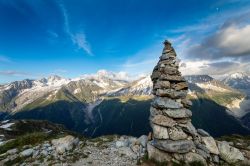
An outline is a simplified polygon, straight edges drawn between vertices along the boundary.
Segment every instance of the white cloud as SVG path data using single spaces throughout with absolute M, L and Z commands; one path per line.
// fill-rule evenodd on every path
M 142 77 L 139 77 L 139 75 L 131 75 L 124 71 L 115 72 L 106 70 L 104 69 L 100 69 L 102 70 L 98 70 L 97 73 L 87 74 L 81 76 L 81 78 L 97 78 L 104 77 L 109 78 L 115 80 L 124 80 L 129 81 L 134 80 Z
M 198 61 L 192 62 L 194 61 L 188 61 L 182 64 L 184 64 L 185 65 L 181 65 L 180 70 L 181 71 L 183 75 L 196 75 L 196 74 L 200 75 L 205 74 L 213 76 L 214 75 L 218 76 L 221 75 L 229 74 L 237 72 L 243 72 L 249 74 L 250 74 L 250 63 L 248 62 L 244 63 L 240 62 L 235 62 L 224 60 L 220 60 L 222 61 Z
M 182 63 L 182 65 L 180 66 L 180 70 L 183 75 L 187 75 L 202 74 L 207 74 L 209 73 L 204 73 L 204 68 L 205 70 L 208 66 L 207 63 L 208 65 L 209 61 L 199 61 L 195 62 L 191 61 L 189 61 Z
M 238 27 L 234 25 L 231 26 L 224 29 L 218 33 L 218 46 L 221 48 L 226 50 L 226 52 L 227 52 L 234 55 L 250 54 L 250 24 L 243 27 Z
M 73 43 L 77 45 L 79 49 L 83 49 L 87 54 L 92 55 L 93 55 L 91 51 L 90 45 L 89 44 L 86 39 L 86 37 L 84 33 L 78 33 L 76 34 L 71 36 L 71 38 L 73 42 Z
M 66 33 L 71 39 L 71 40 L 78 48 L 79 49 L 83 50 L 85 52 L 89 55 L 93 55 L 89 42 L 87 40 L 86 35 L 85 33 L 81 31 L 82 32 L 77 32 L 75 33 L 71 31 L 69 23 L 69 18 L 68 13 L 66 9 L 62 3 L 59 3 L 60 9 L 61 9 L 64 20 L 64 29 Z
M 8 70 L 3 70 L 5 71 L 0 71 L 0 75 L 11 76 L 29 76 L 29 74 L 25 72 L 16 71 Z

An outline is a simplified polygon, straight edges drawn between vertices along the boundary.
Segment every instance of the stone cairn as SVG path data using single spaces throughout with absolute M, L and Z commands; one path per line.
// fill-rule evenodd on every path
M 155 96 L 151 104 L 150 113 L 150 123 L 153 130 L 153 134 L 152 141 L 148 141 L 147 149 L 149 157 L 159 162 L 177 162 L 183 161 L 187 163 L 192 162 L 200 162 L 206 165 L 209 163 L 216 163 L 215 164 L 220 162 L 219 155 L 219 150 L 215 140 L 205 131 L 201 129 L 196 130 L 191 121 L 192 112 L 189 110 L 192 104 L 190 100 L 187 99 L 188 87 L 187 83 L 178 70 L 179 66 L 175 51 L 170 42 L 166 40 L 164 43 L 164 48 L 162 54 L 158 63 L 153 70 L 151 77 L 153 84 L 153 95 Z M 238 160 L 242 160 L 242 156 L 238 156 Z

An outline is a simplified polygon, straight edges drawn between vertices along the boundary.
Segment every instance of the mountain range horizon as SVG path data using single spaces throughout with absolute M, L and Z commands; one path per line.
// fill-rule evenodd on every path
M 103 69 L 101 69 L 96 72 L 97 73 L 89 73 L 91 74 L 84 73 L 77 77 L 72 77 L 74 78 L 69 77 L 65 77 L 63 74 L 55 73 L 49 75 L 44 77 L 44 76 L 34 78 L 27 76 L 27 78 L 22 79 L 18 79 L 13 81 L 1 83 L 0 84 L 1 85 L 7 84 L 15 81 L 30 80 L 36 80 L 49 79 L 54 77 L 59 79 L 62 78 L 74 81 L 87 78 L 90 77 L 107 77 L 107 78 L 120 80 L 127 81 L 134 81 L 148 76 L 152 74 L 148 73 L 144 73 L 135 75 L 132 75 L 126 72 L 120 71 L 121 72 L 116 72 Z M 183 76 L 193 76 L 198 75 L 202 76 L 203 75 L 207 75 L 213 78 L 220 80 L 226 79 L 226 77 L 229 77 L 237 79 L 241 79 L 244 77 L 249 77 L 250 75 L 245 72 L 241 71 L 236 71 L 238 72 L 232 72 L 227 74 L 217 75 L 201 74 L 186 74 Z
M 219 166 L 250 165 L 250 0 L 132 0 L 35 0 L 0 0 L 0 166 L 137 166 Z

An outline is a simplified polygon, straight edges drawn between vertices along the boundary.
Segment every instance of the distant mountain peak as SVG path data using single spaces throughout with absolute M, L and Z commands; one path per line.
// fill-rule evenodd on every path
M 153 83 L 152 83 L 150 75 L 147 76 L 143 77 L 142 77 L 139 79 L 128 84 L 126 87 L 120 88 L 116 90 L 112 91 L 107 94 L 110 96 L 118 96 L 141 95 L 151 95 L 151 94 Z
M 230 74 L 229 77 L 235 79 L 242 79 L 246 77 L 247 77 L 249 76 L 245 73 L 241 72 L 235 72 L 237 73 Z
M 245 73 L 241 72 L 237 72 L 232 74 L 231 74 L 224 78 L 222 81 L 223 82 L 229 86 L 230 86 L 237 89 L 249 89 L 250 87 L 250 77 Z
M 56 81 L 63 79 L 63 78 L 57 75 L 52 75 L 47 78 L 49 79 L 47 80 Z
M 208 75 L 187 75 L 185 76 L 184 76 L 186 80 L 190 83 L 200 83 L 209 82 L 215 79 Z

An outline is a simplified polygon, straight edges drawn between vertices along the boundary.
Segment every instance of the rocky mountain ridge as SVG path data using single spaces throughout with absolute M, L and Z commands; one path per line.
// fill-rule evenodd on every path
M 123 76 L 118 76 L 103 71 L 96 75 L 90 75 L 71 80 L 55 76 L 49 78 L 37 80 L 26 80 L 7 84 L 1 87 L 0 94 L 0 102 L 3 102 L 0 106 L 0 119 L 34 119 L 47 120 L 65 125 L 69 129 L 89 135 L 99 136 L 106 133 L 113 134 L 119 130 L 109 126 L 124 125 L 125 129 L 121 134 L 129 133 L 137 136 L 149 131 L 149 126 L 135 122 L 134 118 L 141 116 L 146 122 L 149 110 L 145 112 L 139 111 L 149 104 L 152 97 L 150 94 L 152 90 L 152 82 L 149 76 L 133 81 L 130 80 Z M 238 125 L 238 118 L 246 114 L 245 109 L 241 108 L 247 108 L 248 104 L 244 94 L 206 75 L 195 76 L 187 76 L 185 79 L 189 80 L 188 85 L 190 89 L 187 94 L 194 102 L 194 109 L 199 110 L 200 104 L 204 99 L 205 104 L 210 104 L 206 108 L 214 109 L 220 114 L 218 109 L 227 110 L 225 114 L 220 116 L 221 119 L 228 119 L 233 126 L 238 126 L 232 131 L 226 131 L 222 123 L 215 134 L 215 130 L 210 130 L 208 124 L 205 128 L 214 134 L 217 135 L 223 130 L 227 133 L 245 133 L 245 128 Z M 208 123 L 204 119 L 204 124 L 195 120 L 197 124 L 201 127 Z M 227 113 L 236 117 L 234 120 L 230 117 L 226 118 Z M 249 126 L 247 122 L 247 117 L 242 120 L 246 126 Z M 204 118 L 209 121 L 205 112 L 204 112 Z M 145 130 L 138 130 L 139 125 Z M 201 114 L 195 111 L 195 119 L 197 118 L 196 114 Z M 106 87 L 111 84 L 110 88 Z M 235 132 L 237 128 L 239 132 Z M 60 115 L 60 119 L 57 118 Z
M 231 74 L 222 79 L 221 81 L 226 84 L 236 89 L 248 90 L 250 87 L 250 76 L 244 73 L 240 72 L 236 72 L 236 73 Z
M 26 106 L 34 102 L 37 104 L 36 100 L 41 100 L 42 103 L 51 102 L 58 100 L 64 99 L 59 94 L 66 91 L 72 96 L 69 100 L 84 102 L 86 103 L 93 102 L 98 99 L 107 96 L 117 97 L 122 96 L 131 96 L 150 95 L 152 90 L 152 83 L 149 76 L 144 77 L 134 81 L 129 81 L 126 77 L 122 77 L 111 72 L 100 71 L 95 75 L 85 75 L 81 77 L 74 79 L 67 79 L 57 76 L 52 76 L 38 80 L 30 80 L 16 81 L 9 84 L 2 85 L 0 88 L 0 106 L 1 112 L 17 112 L 21 110 Z M 222 82 L 218 81 L 207 75 L 192 75 L 184 77 L 189 82 L 191 91 L 195 91 L 204 90 L 208 92 L 213 91 L 223 93 L 231 92 L 240 96 L 240 99 L 244 98 L 244 94 L 228 86 Z M 90 87 L 91 92 L 86 93 L 85 91 L 86 87 Z M 232 104 L 230 103 L 219 103 L 225 106 Z M 225 83 L 229 83 L 228 82 L 224 80 Z

